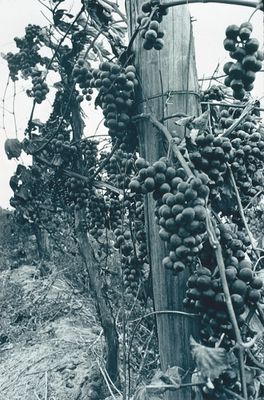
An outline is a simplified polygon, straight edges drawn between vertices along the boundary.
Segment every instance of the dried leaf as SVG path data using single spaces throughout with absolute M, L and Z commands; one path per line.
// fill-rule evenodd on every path
M 191 337 L 190 338 L 191 350 L 193 358 L 197 366 L 200 371 L 202 377 L 206 379 L 213 380 L 219 377 L 220 374 L 229 367 L 228 356 L 226 350 L 222 348 L 210 348 L 202 345 L 198 343 Z
M 22 147 L 21 143 L 17 140 L 19 139 L 6 139 L 4 146 L 8 159 L 17 158 L 21 155 Z
M 182 118 L 181 118 L 176 121 L 175 122 L 176 125 L 182 126 L 184 127 L 190 124 L 195 118 L 194 116 L 190 116 Z
M 45 124 L 38 119 L 34 119 L 33 121 L 32 119 L 32 124 L 39 127 L 43 127 Z
M 205 112 L 198 117 L 193 120 L 192 123 L 193 128 L 201 130 L 206 128 L 208 124 L 210 115 L 210 110 L 206 110 Z
M 164 375 L 165 375 L 168 380 L 168 384 L 171 384 L 179 388 L 181 385 L 182 381 L 183 369 L 177 366 L 173 366 L 168 368 Z

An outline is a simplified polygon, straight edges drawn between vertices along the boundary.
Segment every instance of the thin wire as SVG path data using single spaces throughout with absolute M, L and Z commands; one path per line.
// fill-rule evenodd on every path
M 12 112 L 14 124 L 15 132 L 16 139 L 18 135 L 17 126 L 15 110 L 16 94 L 17 94 L 16 91 L 16 83 L 14 80 L 13 93 L 13 105 Z
M 6 133 L 5 118 L 5 103 L 6 95 L 10 80 L 10 73 L 7 80 L 7 82 L 4 92 L 2 100 L 2 105 L 3 111 L 2 116 L 3 128 L 6 138 L 8 138 L 7 131 Z

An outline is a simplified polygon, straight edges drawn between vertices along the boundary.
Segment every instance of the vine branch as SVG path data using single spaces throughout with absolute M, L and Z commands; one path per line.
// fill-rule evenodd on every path
M 217 3 L 233 5 L 237 5 L 255 8 L 259 7 L 258 6 L 258 2 L 253 1 L 241 0 L 188 0 L 188 4 L 193 3 Z M 168 8 L 181 5 L 186 4 L 186 0 L 175 0 L 165 3 L 161 3 L 161 7 Z

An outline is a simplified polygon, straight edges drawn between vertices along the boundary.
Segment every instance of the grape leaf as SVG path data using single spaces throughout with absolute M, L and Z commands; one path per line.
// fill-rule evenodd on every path
M 198 117 L 193 120 L 192 123 L 193 128 L 201 130 L 205 129 L 207 126 L 209 121 L 210 111 L 211 110 L 206 110 L 205 112 Z
M 219 377 L 220 374 L 229 367 L 228 355 L 225 349 L 221 348 L 210 348 L 202 345 L 198 343 L 190 336 L 191 352 L 194 360 L 203 378 L 213 380 Z
M 191 125 L 192 121 L 196 118 L 193 116 L 187 116 L 189 117 L 185 117 L 178 119 L 176 122 L 175 120 L 175 124 L 179 126 L 188 127 L 190 124 L 190 129 L 191 127 Z
M 17 140 L 19 139 L 6 139 L 4 146 L 6 154 L 8 158 L 8 159 L 17 158 L 21 155 L 22 147 L 21 143 Z

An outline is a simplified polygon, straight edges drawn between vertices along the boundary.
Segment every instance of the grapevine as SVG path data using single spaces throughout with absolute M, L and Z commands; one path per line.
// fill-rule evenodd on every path
M 147 222 L 150 215 L 156 227 L 164 256 L 159 266 L 161 272 L 176 279 L 188 273 L 187 283 L 183 307 L 199 316 L 202 327 L 201 344 L 211 349 L 220 347 L 234 355 L 236 362 L 233 370 L 229 365 L 210 382 L 201 372 L 202 392 L 205 399 L 231 399 L 232 393 L 245 399 L 253 399 L 256 393 L 254 384 L 245 380 L 245 369 L 252 369 L 252 358 L 247 351 L 256 334 L 251 325 L 252 318 L 262 319 L 259 305 L 263 303 L 263 281 L 259 275 L 264 266 L 261 258 L 262 244 L 254 245 L 248 219 L 263 217 L 262 203 L 256 208 L 256 200 L 263 190 L 264 138 L 260 115 L 250 98 L 256 76 L 262 67 L 263 56 L 258 40 L 252 37 L 253 26 L 250 22 L 228 26 L 225 32 L 224 47 L 234 61 L 224 64 L 225 80 L 220 86 L 212 85 L 198 95 L 204 106 L 201 117 L 188 116 L 175 123 L 185 128 L 184 136 L 175 138 L 164 124 L 153 114 L 147 100 L 148 113 L 137 114 L 138 100 L 144 82 L 140 81 L 133 54 L 124 54 L 123 49 L 132 50 L 133 39 L 126 47 L 116 34 L 110 23 L 114 21 L 109 10 L 95 16 L 87 5 L 87 25 L 91 24 L 91 35 L 77 18 L 67 26 L 66 33 L 71 38 L 69 46 L 47 41 L 45 30 L 35 25 L 27 26 L 24 37 L 15 39 L 18 52 L 5 55 L 12 80 L 31 78 L 32 87 L 26 94 L 33 99 L 33 110 L 25 133 L 26 137 L 18 148 L 9 143 L 8 158 L 17 157 L 20 150 L 34 156 L 33 166 L 25 167 L 19 164 L 9 183 L 14 195 L 9 199 L 18 220 L 56 231 L 56 215 L 71 226 L 72 234 L 77 236 L 79 242 L 92 240 L 97 246 L 97 256 L 102 260 L 103 249 L 108 248 L 106 257 L 111 253 L 118 260 L 116 268 L 124 297 L 119 303 L 126 307 L 131 301 L 144 303 L 151 294 L 147 290 L 153 268 Z M 166 44 L 161 24 L 166 17 L 168 9 L 157 0 L 151 0 L 143 3 L 135 31 L 145 51 L 162 50 Z M 161 153 L 150 162 L 143 154 L 138 124 L 143 121 L 153 125 L 153 135 L 157 135 L 167 154 Z M 93 103 L 101 108 L 107 135 L 84 136 L 83 105 L 89 106 Z M 47 75 L 55 69 L 61 77 L 48 120 L 43 124 L 33 119 L 34 108 L 46 101 L 49 94 Z M 97 399 L 101 394 L 102 377 L 96 371 L 89 379 L 88 399 Z M 111 53 L 102 50 L 97 40 L 101 34 L 108 42 Z M 54 51 L 52 59 L 41 56 L 40 48 L 45 45 Z M 105 272 L 100 262 L 96 277 L 104 276 Z M 126 332 L 122 333 L 126 348 Z M 259 379 L 254 374 L 254 382 Z

